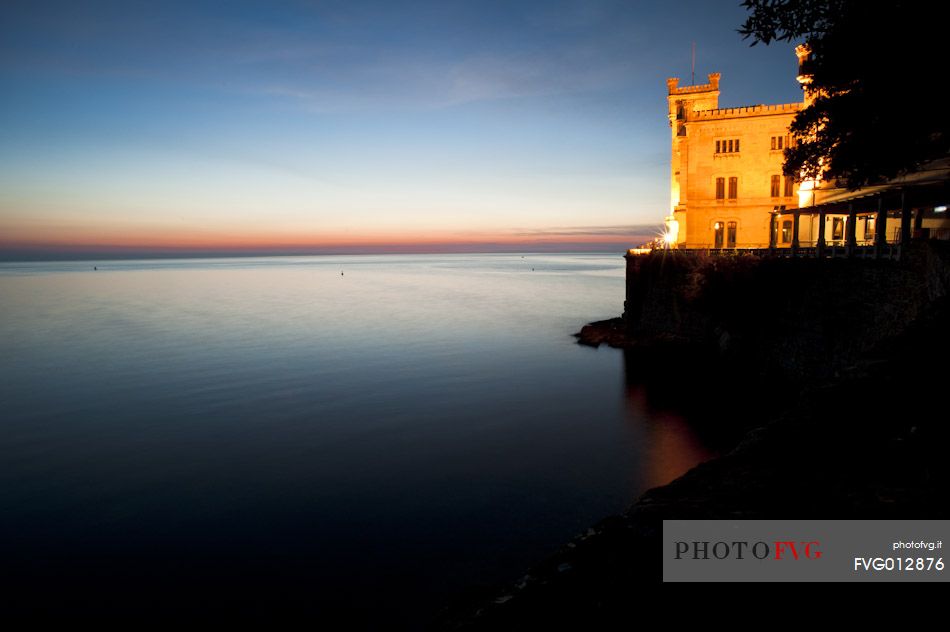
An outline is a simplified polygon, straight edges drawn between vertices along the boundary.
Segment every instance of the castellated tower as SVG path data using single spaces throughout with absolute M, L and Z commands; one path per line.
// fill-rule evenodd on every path
M 689 145 L 687 131 L 687 114 L 699 111 L 714 110 L 718 108 L 720 73 L 710 73 L 707 84 L 682 87 L 678 86 L 679 78 L 667 78 L 668 94 L 669 118 L 672 137 L 671 190 L 670 214 L 676 217 L 676 211 L 684 209 L 686 201 L 688 169 L 684 168 L 688 165 Z M 685 228 L 681 219 L 680 227 Z
M 811 49 L 807 44 L 803 44 L 796 47 L 795 51 L 798 62 L 798 71 L 796 79 L 801 86 L 804 93 L 804 104 L 807 108 L 815 99 L 814 91 L 811 87 L 812 80 L 811 59 Z

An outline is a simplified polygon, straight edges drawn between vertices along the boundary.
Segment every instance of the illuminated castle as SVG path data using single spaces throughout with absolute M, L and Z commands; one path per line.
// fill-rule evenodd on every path
M 801 184 L 783 174 L 784 151 L 794 140 L 788 129 L 796 114 L 813 102 L 807 45 L 795 48 L 799 63 L 797 79 L 803 89 L 803 102 L 730 108 L 718 108 L 720 74 L 708 74 L 708 83 L 680 87 L 678 78 L 668 78 L 668 115 L 671 132 L 671 196 L 665 239 L 669 247 L 701 250 L 762 249 L 806 256 L 899 256 L 899 246 L 906 246 L 912 238 L 950 238 L 946 193 L 950 176 L 950 158 L 931 162 L 918 170 L 878 185 L 850 191 L 833 182 L 804 180 Z
M 792 141 L 788 128 L 795 115 L 804 107 L 804 103 L 727 108 L 718 108 L 720 74 L 712 73 L 706 84 L 680 87 L 678 78 L 667 79 L 669 118 L 672 134 L 671 186 L 671 216 L 668 221 L 672 228 L 670 239 L 680 247 L 703 248 L 768 247 L 772 211 L 790 210 L 798 206 L 798 186 L 793 179 L 782 175 L 783 151 Z

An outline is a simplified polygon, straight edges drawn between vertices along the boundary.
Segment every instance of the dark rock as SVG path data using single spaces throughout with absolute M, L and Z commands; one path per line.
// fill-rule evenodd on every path
M 625 323 L 622 317 L 589 323 L 582 328 L 580 332 L 574 334 L 579 344 L 597 348 L 602 344 L 607 344 L 612 347 L 621 348 L 633 344 L 632 340 L 627 340 Z

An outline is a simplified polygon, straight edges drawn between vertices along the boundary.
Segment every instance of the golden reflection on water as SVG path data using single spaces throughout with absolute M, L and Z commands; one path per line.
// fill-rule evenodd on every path
M 642 446 L 640 458 L 637 463 L 640 473 L 641 488 L 647 489 L 668 484 L 700 463 L 716 457 L 719 453 L 705 445 L 685 417 L 681 414 L 651 405 L 648 387 L 634 377 L 628 370 L 625 374 L 625 412 L 629 424 L 636 425 L 642 438 Z

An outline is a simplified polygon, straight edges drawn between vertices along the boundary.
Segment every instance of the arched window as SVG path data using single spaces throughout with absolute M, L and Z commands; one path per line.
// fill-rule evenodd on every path
M 832 219 L 832 239 L 836 241 L 840 241 L 844 239 L 844 230 L 845 222 L 844 218 L 838 217 Z
M 793 222 L 789 220 L 782 221 L 781 236 L 781 243 L 791 243 L 792 239 L 793 226 Z

